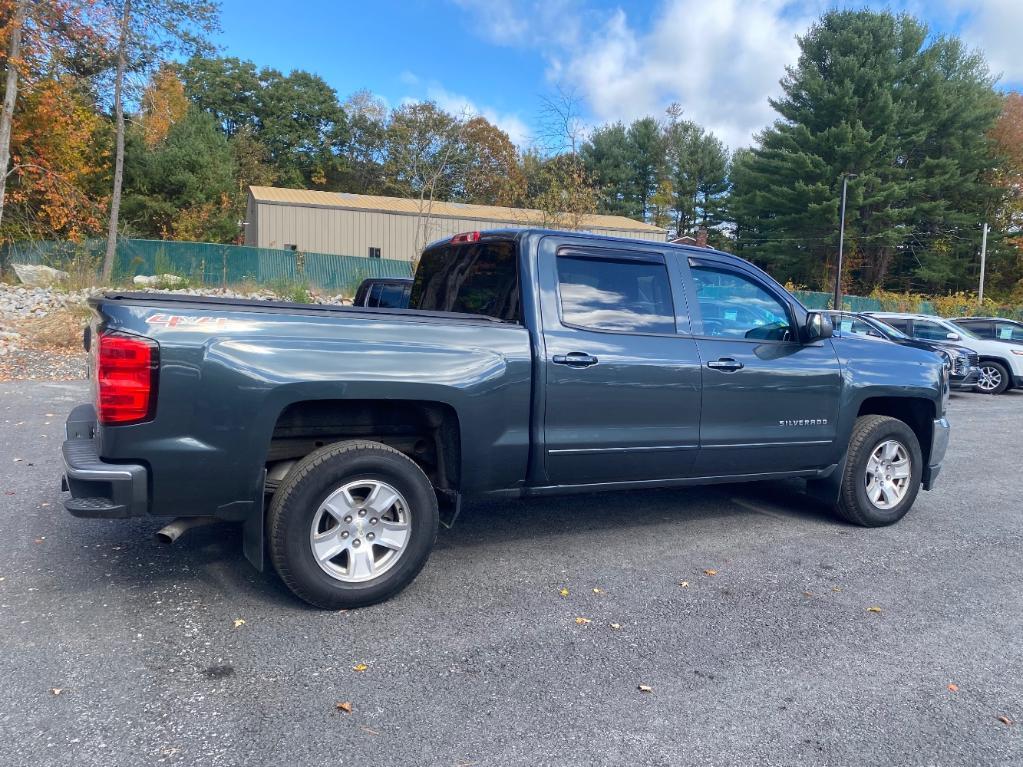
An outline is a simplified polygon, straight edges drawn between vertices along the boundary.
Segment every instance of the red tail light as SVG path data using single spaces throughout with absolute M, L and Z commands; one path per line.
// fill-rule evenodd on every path
M 478 231 L 473 231 L 471 232 L 467 232 L 454 235 L 450 240 L 451 244 L 472 243 L 478 242 L 482 234 Z
M 142 337 L 117 333 L 97 334 L 96 340 L 97 352 L 95 360 L 97 408 L 100 423 L 122 425 L 141 422 L 152 418 L 155 411 L 159 350 L 157 342 Z

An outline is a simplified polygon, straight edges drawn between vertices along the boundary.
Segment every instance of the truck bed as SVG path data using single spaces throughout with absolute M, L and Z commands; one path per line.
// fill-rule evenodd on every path
M 336 313 L 340 314 L 397 317 L 434 318 L 448 321 L 510 324 L 502 320 L 484 315 L 448 312 L 368 307 L 344 306 L 332 304 L 314 304 L 256 299 L 243 299 L 213 296 L 196 296 L 183 294 L 134 291 L 119 292 L 105 292 L 88 300 L 94 308 L 101 301 L 114 301 L 127 305 L 172 305 L 196 309 L 211 309 L 221 307 L 232 310 L 255 311 L 271 313 L 308 314 Z

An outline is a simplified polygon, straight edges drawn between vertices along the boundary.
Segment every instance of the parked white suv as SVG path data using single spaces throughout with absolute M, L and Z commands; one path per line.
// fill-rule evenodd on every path
M 999 394 L 1010 388 L 1023 388 L 1023 344 L 1007 343 L 1006 341 L 983 339 L 970 331 L 947 320 L 933 315 L 883 312 L 865 312 L 870 315 L 900 330 L 913 338 L 946 342 L 953 341 L 957 344 L 975 351 L 980 359 L 976 389 L 982 393 Z

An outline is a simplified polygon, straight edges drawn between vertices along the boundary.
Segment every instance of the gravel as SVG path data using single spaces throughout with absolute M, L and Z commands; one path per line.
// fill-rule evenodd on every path
M 0 381 L 19 380 L 66 380 L 86 377 L 86 360 L 84 352 L 77 346 L 66 348 L 41 347 L 30 342 L 22 332 L 24 323 L 56 312 L 80 309 L 90 295 L 101 291 L 98 287 L 72 291 L 49 287 L 30 287 L 0 283 Z M 214 288 L 191 288 L 167 290 L 135 287 L 129 289 L 136 292 L 262 300 L 283 300 L 280 296 L 266 289 L 248 292 Z M 309 296 L 313 303 L 343 305 L 352 303 L 344 295 L 324 296 L 313 293 Z
M 0 765 L 173 765 L 605 765 L 996 766 L 1023 764 L 1023 517 L 1020 513 L 1016 443 L 1023 424 L 1023 394 L 952 396 L 952 441 L 938 485 L 895 527 L 864 530 L 836 521 L 787 482 L 466 504 L 455 528 L 441 531 L 433 556 L 414 584 L 386 604 L 346 613 L 317 612 L 294 599 L 272 571 L 258 573 L 243 560 L 239 530 L 227 524 L 193 530 L 170 548 L 154 544 L 155 519 L 77 520 L 59 508 L 60 445 L 63 415 L 87 395 L 84 383 L 0 383 L 2 556 L 0 562 Z

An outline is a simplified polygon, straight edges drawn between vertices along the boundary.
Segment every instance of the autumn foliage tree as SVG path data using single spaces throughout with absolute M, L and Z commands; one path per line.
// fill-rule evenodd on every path
M 6 199 L 0 196 L 0 212 L 4 213 L 2 232 L 4 239 L 50 237 L 76 239 L 95 234 L 101 224 L 102 195 L 97 193 L 97 181 L 102 175 L 106 157 L 96 147 L 105 127 L 90 90 L 90 77 L 102 68 L 103 50 L 106 41 L 92 3 L 87 0 L 51 0 L 45 3 L 22 3 L 17 0 L 0 0 L 0 52 L 5 70 L 4 100 L 10 109 L 10 122 L 0 139 L 8 158 L 2 177 Z M 11 56 L 15 34 L 20 36 L 16 59 Z M 18 10 L 23 5 L 24 14 L 19 23 Z

